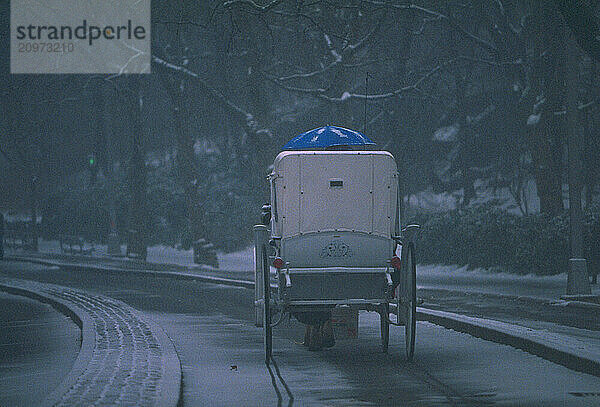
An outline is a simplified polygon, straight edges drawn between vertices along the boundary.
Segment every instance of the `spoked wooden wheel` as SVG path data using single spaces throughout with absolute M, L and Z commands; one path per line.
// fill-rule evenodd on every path
M 264 338 L 265 360 L 266 365 L 270 364 L 270 360 L 272 355 L 272 336 L 270 292 L 270 267 L 268 261 L 267 247 L 264 245 L 262 246 L 263 264 L 263 324 Z
M 389 303 L 384 303 L 386 304 L 382 304 L 380 312 L 380 322 L 381 334 L 382 350 L 385 354 L 388 351 L 390 326 L 389 321 Z
M 407 243 L 402 248 L 402 253 L 401 257 L 402 261 L 401 274 L 400 306 L 399 310 L 404 318 L 405 328 L 405 342 L 407 359 L 412 360 L 414 353 L 416 330 L 416 268 L 414 243 Z

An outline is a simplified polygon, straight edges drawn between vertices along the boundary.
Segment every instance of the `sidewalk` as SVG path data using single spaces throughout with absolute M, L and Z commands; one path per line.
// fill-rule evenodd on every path
M 62 377 L 62 381 L 52 389 L 46 389 L 45 400 L 39 405 L 50 406 L 94 405 L 145 405 L 176 406 L 179 398 L 181 373 L 179 360 L 171 342 L 162 329 L 125 303 L 104 296 L 91 294 L 66 287 L 4 277 L 0 277 L 0 291 L 27 297 L 48 303 L 73 319 L 81 329 L 81 346 L 69 372 Z
M 423 301 L 420 307 L 438 312 L 448 312 L 470 317 L 474 321 L 485 319 L 487 325 L 509 324 L 523 328 L 534 337 L 549 337 L 555 343 L 561 343 L 569 349 L 584 349 L 589 354 L 600 356 L 600 306 L 560 300 L 560 296 L 565 293 L 566 275 L 544 277 L 486 273 L 479 270 L 474 271 L 448 266 L 420 265 L 417 271 L 418 295 Z M 177 253 L 174 249 L 160 248 L 166 253 L 163 259 L 155 254 L 150 262 L 140 262 L 127 259 L 102 256 L 71 256 L 52 253 L 29 255 L 26 256 L 59 265 L 81 268 L 89 267 L 126 270 L 180 273 L 227 278 L 252 282 L 254 278 L 251 249 L 228 255 L 220 255 L 221 264 L 235 263 L 235 270 L 219 270 L 196 265 L 186 258 L 186 253 Z M 600 287 L 596 286 L 592 290 L 600 295 Z M 179 264 L 158 262 L 176 260 Z

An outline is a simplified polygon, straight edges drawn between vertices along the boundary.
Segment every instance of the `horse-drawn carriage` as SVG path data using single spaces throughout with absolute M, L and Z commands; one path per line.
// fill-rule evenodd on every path
M 337 127 L 327 126 L 300 135 L 288 143 L 276 158 L 269 179 L 271 191 L 269 226 L 255 225 L 256 299 L 257 325 L 263 325 L 266 362 L 270 360 L 272 349 L 272 328 L 285 314 L 306 315 L 328 312 L 334 307 L 341 306 L 360 310 L 375 311 L 380 314 L 381 339 L 384 352 L 388 349 L 390 324 L 404 326 L 407 358 L 412 358 L 415 344 L 416 310 L 416 275 L 414 245 L 406 236 L 416 225 L 402 229 L 400 223 L 400 204 L 397 166 L 390 152 L 373 150 L 373 143 L 360 133 Z M 390 318 L 391 305 L 395 304 L 395 318 Z M 271 268 L 276 270 L 272 277 Z

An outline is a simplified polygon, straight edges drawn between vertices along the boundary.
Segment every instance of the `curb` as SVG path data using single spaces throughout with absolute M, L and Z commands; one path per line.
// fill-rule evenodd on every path
M 50 305 L 68 317 L 74 320 L 81 330 L 81 348 L 71 370 L 57 388 L 55 388 L 45 400 L 43 406 L 51 407 L 58 403 L 63 395 L 76 383 L 77 379 L 85 370 L 92 358 L 96 337 L 93 322 L 87 314 L 78 307 L 68 305 L 63 301 L 45 294 L 3 283 L 0 283 L 0 290 L 13 294 L 27 297 Z
M 416 312 L 419 320 L 427 321 L 437 325 L 483 339 L 517 348 L 573 370 L 600 377 L 600 356 L 597 352 L 587 349 L 585 343 L 576 350 L 565 345 L 566 336 L 546 332 L 493 320 L 470 317 L 458 314 L 418 307 Z M 120 269 L 73 264 L 24 258 L 19 258 L 19 260 L 40 264 L 80 270 L 89 270 L 105 272 L 127 272 L 142 275 L 150 274 L 159 277 L 175 278 L 187 280 L 193 280 L 254 289 L 254 282 L 245 280 L 238 280 L 186 273 Z M 567 301 L 555 303 L 545 302 L 554 305 L 572 306 L 596 310 L 600 308 L 595 304 L 584 303 L 580 304 L 576 301 Z
M 577 301 L 588 302 L 596 304 L 600 304 L 600 295 L 592 294 L 577 294 L 575 295 L 565 295 L 561 296 L 561 299 L 569 301 Z
M 566 336 L 487 319 L 470 317 L 449 312 L 427 309 L 418 307 L 417 312 L 418 318 L 453 330 L 471 335 L 479 338 L 514 347 L 574 370 L 600 377 L 600 355 L 588 347 L 583 342 L 575 349 L 566 345 Z
M 589 310 L 594 310 L 600 313 L 600 304 L 589 302 L 579 301 L 563 300 L 552 302 L 551 301 L 550 305 L 555 306 L 564 306 L 569 308 L 573 308 Z
M 96 342 L 96 335 L 94 323 L 86 312 L 79 307 L 48 294 L 26 288 L 20 287 L 2 282 L 0 286 L 0 290 L 13 294 L 27 297 L 50 305 L 74 321 L 79 327 L 81 331 L 81 348 L 71 370 L 59 385 L 50 394 L 43 402 L 42 407 L 50 407 L 59 403 L 64 395 L 72 388 L 91 362 Z M 160 393 L 154 405 L 161 406 L 175 407 L 179 404 L 181 392 L 181 378 L 182 374 L 180 361 L 172 342 L 163 329 L 150 318 L 145 316 L 144 320 L 156 336 L 163 350 L 162 361 L 162 369 L 164 373 L 162 380 Z M 112 301 L 122 303 L 131 309 L 130 306 L 118 300 L 112 299 Z
M 161 387 L 160 395 L 157 399 L 155 405 L 160 407 L 165 406 L 175 407 L 179 405 L 181 393 L 182 375 L 181 364 L 172 341 L 160 326 L 154 322 L 151 318 L 147 317 L 145 321 L 153 330 L 162 346 L 164 353 L 162 361 L 162 366 L 165 373 Z

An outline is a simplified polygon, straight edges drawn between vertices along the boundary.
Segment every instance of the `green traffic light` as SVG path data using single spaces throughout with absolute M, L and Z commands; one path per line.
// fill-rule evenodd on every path
M 95 164 L 95 160 L 94 158 L 90 158 L 89 161 L 90 166 L 93 166 Z

